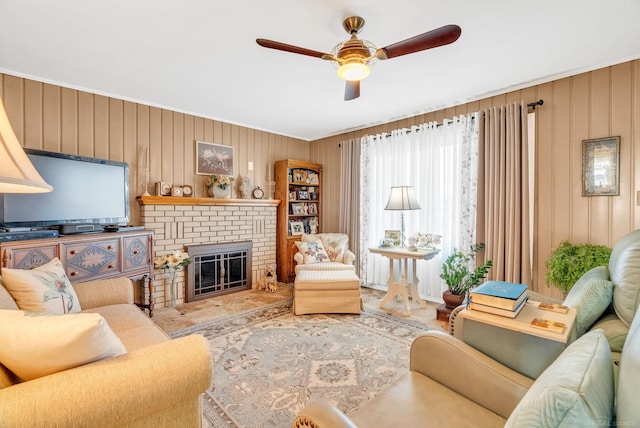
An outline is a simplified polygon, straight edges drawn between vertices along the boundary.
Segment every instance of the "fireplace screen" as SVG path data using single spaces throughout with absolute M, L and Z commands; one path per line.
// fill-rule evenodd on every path
M 250 289 L 252 281 L 251 275 L 252 245 L 251 241 L 243 241 L 241 242 L 187 246 L 187 250 L 193 261 L 187 268 L 187 286 L 186 301 L 188 302 L 228 293 Z

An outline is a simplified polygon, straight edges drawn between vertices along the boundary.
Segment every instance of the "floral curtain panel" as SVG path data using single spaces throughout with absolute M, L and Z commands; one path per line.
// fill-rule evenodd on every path
M 425 299 L 441 301 L 441 293 L 446 287 L 439 277 L 442 260 L 454 247 L 467 248 L 475 241 L 477 190 L 478 126 L 477 113 L 458 117 L 440 124 L 434 122 L 395 131 L 391 133 L 364 137 L 361 142 L 360 245 L 360 275 L 364 284 L 386 284 L 389 273 L 388 260 L 377 255 L 370 254 L 367 248 L 378 245 L 386 230 L 400 230 L 400 211 L 384 211 L 392 186 L 413 186 L 421 210 L 405 211 L 405 228 L 407 237 L 417 233 L 434 233 L 442 236 L 441 254 L 429 261 L 417 263 L 420 296 Z

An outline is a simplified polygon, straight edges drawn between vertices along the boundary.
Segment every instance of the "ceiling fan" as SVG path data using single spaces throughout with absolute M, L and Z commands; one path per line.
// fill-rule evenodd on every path
M 456 25 L 447 25 L 393 44 L 378 49 L 369 41 L 357 38 L 357 34 L 361 31 L 365 23 L 364 19 L 357 16 L 347 18 L 343 22 L 343 28 L 351 35 L 350 39 L 335 46 L 330 53 L 325 53 L 266 39 L 258 38 L 255 42 L 264 47 L 314 57 L 335 62 L 338 66 L 338 76 L 346 81 L 344 101 L 348 101 L 360 97 L 360 81 L 368 76 L 370 72 L 369 64 L 373 59 L 385 60 L 453 43 L 461 36 L 461 28 Z

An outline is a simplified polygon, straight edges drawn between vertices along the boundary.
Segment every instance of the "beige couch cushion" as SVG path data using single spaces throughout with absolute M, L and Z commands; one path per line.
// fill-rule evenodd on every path
M 20 309 L 35 312 L 46 312 L 54 314 L 76 313 L 81 311 L 79 300 L 73 288 L 59 259 L 55 258 L 47 263 L 30 270 L 3 268 L 2 272 L 4 285 L 15 301 Z
M 0 310 L 0 362 L 24 381 L 33 379 L 92 362 L 126 353 L 125 347 L 109 327 L 104 318 L 98 314 L 81 313 L 60 315 L 9 310 Z
M 11 295 L 6 289 L 3 285 L 2 279 L 0 276 L 0 309 L 10 309 L 17 310 L 19 309 L 15 301 Z
M 363 407 L 352 414 L 347 414 L 358 427 L 419 427 L 422 420 L 423 426 L 444 427 L 503 427 L 505 419 L 426 376 L 410 371 L 404 375 L 390 386 L 379 393 Z
M 86 313 L 96 313 L 101 315 L 106 320 L 110 327 L 122 342 L 129 352 L 151 345 L 164 342 L 171 339 L 160 329 L 153 322 L 142 310 L 133 305 L 127 304 L 119 304 L 95 308 L 83 312 Z

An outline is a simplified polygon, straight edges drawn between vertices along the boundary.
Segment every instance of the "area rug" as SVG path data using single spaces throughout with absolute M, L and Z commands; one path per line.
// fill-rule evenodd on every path
M 204 394 L 203 425 L 215 427 L 290 427 L 297 413 L 312 402 L 325 401 L 347 413 L 351 413 L 408 370 L 409 347 L 415 337 L 428 330 L 427 326 L 408 320 L 403 320 L 375 310 L 367 309 L 360 315 L 338 314 L 294 316 L 290 300 L 246 311 L 173 332 L 171 336 L 175 338 L 194 333 L 203 335 L 210 343 L 215 372 L 212 387 Z

